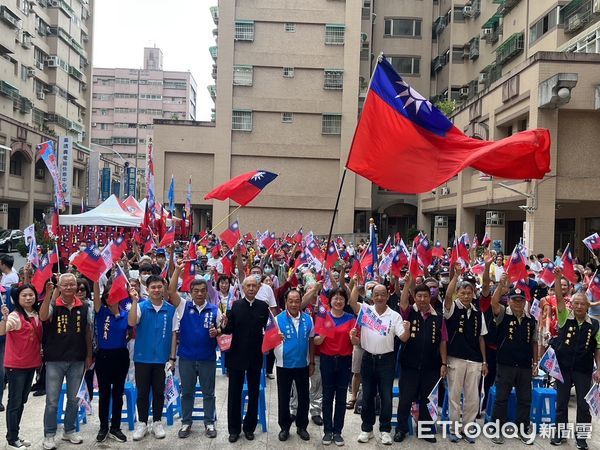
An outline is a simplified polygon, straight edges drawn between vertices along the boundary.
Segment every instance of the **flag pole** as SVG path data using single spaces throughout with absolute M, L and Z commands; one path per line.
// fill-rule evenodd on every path
M 240 205 L 237 207 L 232 211 L 216 224 L 213 226 L 211 230 L 209 230 L 209 234 L 213 232 L 217 227 L 231 216 L 238 210 L 243 206 L 241 205 Z M 339 198 L 339 193 L 338 195 L 338 200 Z
M 360 122 L 360 118 L 356 125 L 351 144 L 346 163 L 342 175 L 334 209 L 329 231 L 327 242 L 327 247 L 328 249 L 331 243 L 331 238 L 334 224 L 338 209 L 341 193 L 345 179 L 347 171 L 346 167 L 348 163 L 353 145 L 355 140 L 356 135 L 356 131 L 358 128 L 358 123 Z M 380 61 L 382 60 L 383 56 L 383 51 L 377 58 L 377 62 L 373 70 L 368 86 L 365 99 L 368 95 L 370 90 L 374 74 Z

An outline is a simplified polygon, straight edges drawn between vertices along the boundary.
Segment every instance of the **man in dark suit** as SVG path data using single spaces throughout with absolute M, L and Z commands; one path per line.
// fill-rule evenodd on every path
M 263 331 L 267 324 L 269 316 L 269 306 L 263 301 L 255 299 L 258 289 L 258 283 L 254 277 L 250 276 L 245 279 L 242 284 L 244 298 L 233 303 L 231 309 L 223 319 L 221 327 L 221 333 L 232 335 L 231 347 L 228 353 L 228 369 L 229 373 L 228 396 L 228 420 L 229 442 L 233 443 L 237 441 L 242 430 L 241 405 L 241 397 L 245 377 L 247 378 L 248 392 L 248 408 L 243 424 L 243 429 L 246 439 L 254 440 L 254 432 L 257 424 L 260 378 L 263 361 L 262 347 Z

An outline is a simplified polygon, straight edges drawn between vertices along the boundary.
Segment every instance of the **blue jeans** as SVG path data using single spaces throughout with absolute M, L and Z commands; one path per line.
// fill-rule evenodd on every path
M 179 371 L 181 382 L 182 424 L 187 425 L 191 425 L 195 396 L 195 391 L 196 379 L 199 383 L 203 394 L 204 422 L 205 426 L 215 422 L 215 387 L 216 361 L 198 361 L 179 359 Z
M 46 363 L 46 402 L 44 416 L 44 437 L 55 436 L 57 428 L 57 413 L 59 396 L 62 388 L 63 381 L 66 377 L 67 398 L 64 421 L 64 429 L 65 433 L 75 432 L 78 409 L 78 398 L 76 397 L 84 372 L 84 361 L 52 361 Z
M 361 431 L 371 432 L 375 423 L 376 418 L 375 411 L 375 398 L 378 392 L 381 400 L 381 410 L 379 418 L 379 432 L 391 432 L 392 402 L 394 376 L 396 364 L 395 353 L 392 352 L 381 355 L 374 355 L 366 351 L 363 355 L 361 367 L 361 373 L 363 389 L 363 403 L 361 415 L 362 422 Z
M 24 406 L 27 401 L 36 369 L 7 369 L 8 383 L 8 402 L 6 412 L 6 418 L 7 430 L 6 439 L 9 444 L 15 443 L 18 438 L 20 427 L 21 418 L 24 410 Z
M 331 356 L 320 354 L 320 368 L 323 394 L 322 409 L 324 428 L 324 433 L 328 433 L 341 434 L 344 423 L 346 408 L 346 401 L 347 389 L 351 376 L 351 370 L 352 356 Z M 335 409 L 333 404 L 335 400 Z

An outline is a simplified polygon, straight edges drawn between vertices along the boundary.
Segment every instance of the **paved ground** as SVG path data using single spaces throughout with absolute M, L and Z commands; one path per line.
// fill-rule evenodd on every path
M 249 449 L 277 449 L 282 448 L 305 449 L 324 448 L 321 443 L 322 427 L 318 427 L 311 423 L 308 429 L 312 439 L 308 442 L 301 441 L 293 429 L 290 439 L 285 443 L 278 442 L 277 435 L 279 431 L 277 424 L 277 395 L 276 380 L 267 380 L 268 433 L 263 433 L 258 427 L 255 440 L 250 442 L 242 438 L 235 444 L 228 444 L 226 403 L 227 393 L 227 379 L 218 369 L 216 388 L 218 424 L 217 429 L 219 434 L 216 439 L 208 439 L 203 434 L 203 425 L 195 422 L 192 435 L 185 440 L 177 439 L 178 421 L 172 426 L 166 427 L 167 437 L 161 441 L 148 436 L 141 442 L 131 442 L 131 431 L 126 430 L 126 423 L 123 428 L 130 441 L 122 444 L 109 440 L 102 444 L 95 443 L 95 437 L 99 427 L 99 423 L 96 415 L 90 416 L 87 424 L 81 426 L 81 434 L 85 442 L 78 446 L 59 441 L 59 448 L 66 449 L 70 448 L 91 449 L 96 448 L 131 449 L 155 448 L 186 449 L 219 449 L 224 447 Z M 43 437 L 43 416 L 45 397 L 31 397 L 26 405 L 21 426 L 21 435 L 31 440 L 34 448 L 40 448 Z M 395 444 L 391 447 L 400 447 L 409 449 L 422 448 L 460 448 L 476 450 L 487 449 L 495 446 L 486 438 L 481 438 L 473 445 L 465 443 L 453 444 L 438 437 L 438 444 L 430 444 L 411 437 L 400 444 Z M 360 416 L 347 412 L 343 436 L 346 440 L 346 448 L 354 449 L 363 448 L 390 448 L 379 443 L 379 432 L 369 444 L 358 444 L 356 439 L 360 430 Z M 589 439 L 590 448 L 600 450 L 600 425 L 595 421 L 594 426 L 598 429 L 593 432 L 593 439 Z M 508 440 L 500 449 L 527 448 L 524 444 L 515 440 Z M 538 438 L 532 448 L 552 448 L 547 440 Z M 16 253 L 12 253 L 16 260 L 15 268 L 21 268 L 25 260 Z M 4 437 L 7 430 L 3 416 L 0 420 L 0 435 Z M 574 441 L 562 445 L 562 448 L 576 448 Z M 570 416 L 574 417 L 574 402 L 572 398 Z M 4 393 L 4 405 L 8 401 Z M 97 400 L 92 403 L 97 409 Z M 59 427 L 58 438 L 62 434 Z
M 167 436 L 161 441 L 149 435 L 140 442 L 131 442 L 131 431 L 124 430 L 130 441 L 123 444 L 109 440 L 101 444 L 95 443 L 95 437 L 98 430 L 98 421 L 96 415 L 89 417 L 88 424 L 81 426 L 81 433 L 85 442 L 78 447 L 66 442 L 59 442 L 59 448 L 65 449 L 70 448 L 111 448 L 115 449 L 168 448 L 219 449 L 224 447 L 249 449 L 284 448 L 303 449 L 324 448 L 320 442 L 322 435 L 322 427 L 318 427 L 311 423 L 309 427 L 311 438 L 310 442 L 304 442 L 293 432 L 289 440 L 284 444 L 278 441 L 277 436 L 279 430 L 277 426 L 277 395 L 276 380 L 267 380 L 268 423 L 269 433 L 263 433 L 257 428 L 256 439 L 252 442 L 246 441 L 242 436 L 236 444 L 229 444 L 227 440 L 226 403 L 227 378 L 218 369 L 217 376 L 217 412 L 219 419 L 217 426 L 218 436 L 214 441 L 202 435 L 203 425 L 195 422 L 192 435 L 184 440 L 177 438 L 178 422 L 166 428 Z M 30 397 L 24 412 L 21 435 L 31 440 L 35 448 L 40 448 L 43 435 L 43 414 L 45 397 Z M 474 446 L 466 443 L 455 444 L 439 439 L 436 445 L 418 441 L 411 437 L 401 444 L 394 444 L 392 447 L 413 448 L 460 448 L 477 450 L 495 447 L 487 438 L 480 438 Z M 346 417 L 345 426 L 343 434 L 346 440 L 346 448 L 390 448 L 379 443 L 379 435 L 368 444 L 360 444 L 355 441 L 360 429 L 360 416 L 350 413 Z M 509 440 L 499 449 L 527 448 L 524 444 L 515 440 Z M 547 440 L 538 439 L 532 448 L 552 448 Z M 594 432 L 594 439 L 589 441 L 591 449 L 600 449 L 600 443 L 598 439 L 598 432 Z M 0 421 L 0 435 L 5 436 L 5 422 L 3 417 Z M 574 442 L 563 444 L 562 448 L 575 448 Z M 59 428 L 58 436 L 62 435 Z M 94 408 L 98 403 L 94 401 Z

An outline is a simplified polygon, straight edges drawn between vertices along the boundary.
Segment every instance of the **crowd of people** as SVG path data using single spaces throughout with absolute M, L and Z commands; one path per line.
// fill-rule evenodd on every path
M 91 395 L 97 378 L 99 429 L 96 440 L 128 441 L 121 428 L 124 386 L 131 376 L 137 389 L 137 423 L 131 438 L 139 442 L 151 433 L 157 440 L 166 437 L 162 419 L 167 371 L 176 371 L 180 383 L 182 416 L 178 437 L 184 439 L 191 435 L 196 383 L 202 387 L 205 437 L 216 438 L 215 381 L 218 356 L 228 370 L 227 427 L 230 442 L 253 439 L 258 420 L 259 394 L 262 371 L 277 384 L 279 440 L 288 442 L 293 425 L 300 440 L 309 441 L 308 421 L 323 427 L 322 444 L 342 446 L 346 411 L 359 411 L 362 423 L 357 442 L 366 443 L 373 439 L 377 416 L 380 442 L 387 445 L 407 439 L 412 416 L 428 432 L 419 438 L 436 443 L 435 422 L 441 402 L 430 409 L 430 395 L 434 389 L 448 390 L 449 441 L 475 441 L 464 429 L 483 414 L 489 389 L 495 384 L 495 401 L 492 416 L 498 427 L 508 422 L 508 402 L 512 389 L 516 389 L 518 438 L 529 444 L 532 377 L 537 377 L 539 360 L 548 348 L 554 349 L 563 380 L 546 379 L 557 391 L 556 427 L 550 443 L 557 446 L 564 442 L 570 391 L 575 386 L 577 403 L 577 447 L 585 450 L 591 431 L 591 414 L 585 396 L 594 382 L 600 382 L 600 303 L 586 294 L 596 270 L 595 262 L 575 266 L 578 283 L 569 283 L 558 264 L 553 270 L 553 283 L 541 281 L 541 272 L 553 262 L 542 254 L 529 257 L 526 280 L 511 285 L 503 254 L 474 246 L 468 261 L 452 261 L 450 249 L 416 274 L 405 266 L 399 273 L 353 269 L 368 243 L 350 244 L 337 239 L 338 261 L 315 264 L 302 261 L 302 242 L 279 241 L 275 250 L 261 247 L 255 239 L 242 240 L 230 249 L 214 235 L 205 235 L 190 249 L 189 242 L 178 242 L 143 254 L 136 242 L 118 263 L 128 280 L 128 297 L 117 303 L 108 301 L 117 271 L 113 268 L 97 280 L 86 279 L 73 264 L 59 264 L 41 292 L 31 283 L 34 269 L 29 262 L 17 274 L 12 256 L 0 255 L 1 284 L 5 290 L 0 327 L 0 379 L 7 380 L 8 400 L 6 414 L 8 448 L 22 449 L 32 444 L 20 434 L 20 422 L 36 374 L 38 391 L 46 395 L 43 449 L 56 449 L 57 412 L 62 386 L 66 382 L 63 440 L 76 444 L 83 442 L 76 430 L 80 386 L 84 378 Z M 278 341 L 266 355 L 262 351 L 266 331 L 277 327 Z M 393 431 L 394 383 L 398 386 L 397 426 Z M 246 413 L 242 419 L 242 390 L 246 382 L 248 396 Z M 184 273 L 194 264 L 194 280 L 184 284 Z M 323 251 L 327 255 L 328 244 L 311 237 Z M 491 440 L 497 445 L 505 442 L 501 433 Z M 381 244 L 378 248 L 380 262 L 386 251 Z M 0 402 L 5 383 L 0 383 Z M 236 264 L 228 268 L 227 257 Z M 89 244 L 81 242 L 80 252 Z

